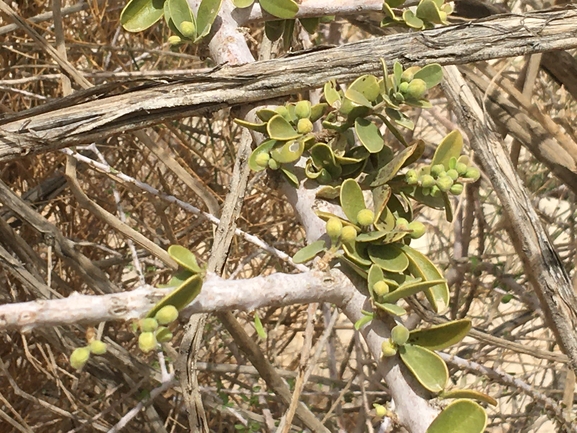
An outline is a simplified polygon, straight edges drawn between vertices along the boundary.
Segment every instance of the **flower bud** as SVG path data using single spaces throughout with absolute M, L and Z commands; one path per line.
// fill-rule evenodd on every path
M 156 319 L 152 318 L 147 318 L 140 320 L 139 324 L 141 331 L 146 332 L 150 332 L 155 331 L 158 327 L 158 323 Z
M 70 357 L 70 363 L 71 367 L 78 370 L 84 366 L 88 360 L 90 356 L 91 351 L 89 347 L 81 347 L 75 349 L 72 353 Z
M 395 223 L 395 229 L 402 231 L 406 231 L 409 230 L 409 223 L 407 219 L 400 217 L 402 218 L 398 218 Z
M 155 318 L 158 324 L 165 325 L 171 323 L 177 319 L 179 314 L 177 308 L 172 305 L 167 305 L 163 307 L 156 313 Z
M 103 342 L 99 340 L 94 340 L 90 343 L 89 347 L 91 353 L 95 355 L 103 355 L 107 350 L 107 345 Z
M 430 193 L 431 197 L 437 198 L 435 197 L 440 197 L 442 193 L 441 192 L 441 191 L 437 185 L 435 185 L 431 188 Z
M 435 179 L 430 175 L 424 175 L 420 177 L 421 186 L 424 188 L 432 188 L 436 183 Z
M 309 118 L 311 114 L 311 102 L 307 100 L 303 100 L 298 102 L 297 102 L 295 106 L 295 115 L 300 119 Z
M 409 83 L 405 81 L 404 81 L 399 84 L 399 91 L 402 93 L 406 93 L 407 90 L 409 86 Z
M 397 348 L 390 339 L 387 339 L 382 342 L 382 356 L 385 357 L 391 357 L 397 354 Z
M 455 166 L 455 170 L 457 171 L 459 175 L 464 175 L 467 171 L 468 167 L 465 163 L 461 162 L 457 162 Z
M 343 230 L 343 226 L 342 222 L 339 218 L 335 217 L 331 217 L 326 223 L 326 231 L 328 235 L 331 239 L 338 239 L 341 235 Z
M 271 158 L 268 162 L 268 167 L 272 170 L 278 170 L 280 167 L 280 165 L 275 159 Z
M 424 80 L 416 78 L 418 79 L 414 79 L 410 82 L 406 92 L 406 95 L 414 99 L 419 99 L 425 94 L 427 90 L 427 86 Z
M 398 346 L 403 346 L 408 341 L 409 337 L 409 331 L 405 326 L 401 325 L 396 325 L 391 331 L 391 341 Z
M 159 327 L 156 333 L 156 340 L 161 343 L 165 342 L 169 342 L 173 337 L 173 333 L 171 332 L 169 328 L 162 326 L 160 327 Z
M 385 417 L 387 413 L 387 409 L 383 406 L 378 404 L 374 404 L 374 405 L 376 416 L 381 418 Z
M 425 226 L 422 222 L 418 221 L 413 221 L 408 225 L 409 230 L 413 231 L 409 234 L 411 238 L 416 239 L 420 238 L 421 237 L 425 234 L 426 230 Z
M 180 29 L 179 29 L 183 36 L 190 38 L 195 36 L 196 30 L 194 23 L 190 21 L 182 21 L 180 25 Z
M 306 118 L 302 118 L 298 120 L 297 129 L 298 133 L 302 134 L 306 134 L 310 133 L 313 129 L 313 125 L 310 119 Z
M 182 39 L 177 35 L 173 35 L 168 38 L 167 42 L 172 46 L 178 45 L 178 44 L 182 43 Z
M 449 177 L 454 181 L 458 180 L 459 174 L 456 169 L 448 169 L 446 173 L 448 177 Z
M 270 159 L 270 154 L 266 152 L 262 152 L 257 155 L 256 156 L 254 160 L 255 162 L 258 166 L 266 168 Z
M 444 165 L 442 164 L 435 164 L 437 165 L 433 165 L 430 170 L 430 174 L 434 177 L 438 177 L 442 175 L 445 171 Z
M 356 239 L 357 233 L 356 229 L 352 226 L 348 225 L 345 225 L 342 229 L 341 237 L 341 241 L 348 244 L 352 242 Z
M 464 185 L 460 183 L 454 183 L 450 190 L 451 194 L 455 195 L 459 195 L 463 192 L 464 188 Z
M 437 180 L 437 184 L 436 184 L 440 191 L 445 192 L 449 191 L 452 185 L 453 185 L 453 181 L 450 177 L 445 175 L 446 176 L 439 177 Z
M 362 226 L 368 226 L 372 224 L 373 224 L 375 215 L 373 211 L 369 209 L 363 209 L 358 212 L 357 217 L 358 224 Z
M 376 282 L 373 286 L 373 292 L 379 297 L 381 297 L 389 293 L 389 286 L 385 281 L 381 280 Z
M 406 172 L 405 177 L 407 184 L 412 185 L 414 185 L 418 183 L 418 176 L 416 170 L 412 169 L 411 169 Z
M 477 181 L 480 177 L 480 173 L 478 169 L 474 167 L 469 167 L 464 175 L 464 177 L 470 179 L 474 181 Z
M 139 336 L 138 343 L 140 350 L 146 353 L 156 348 L 158 343 L 155 336 L 153 332 L 142 332 Z

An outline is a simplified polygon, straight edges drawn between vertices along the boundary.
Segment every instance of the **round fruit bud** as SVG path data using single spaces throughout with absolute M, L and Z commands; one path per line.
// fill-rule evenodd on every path
M 465 163 L 461 162 L 457 162 L 455 166 L 455 169 L 459 175 L 464 175 L 467 171 L 468 167 Z
M 420 177 L 421 186 L 424 188 L 432 188 L 436 183 L 435 179 L 430 175 L 424 175 Z
M 433 165 L 430 170 L 430 174 L 434 177 L 438 177 L 442 175 L 442 173 L 445 173 L 445 169 L 443 164 L 435 164 L 437 165 Z
M 387 409 L 383 406 L 378 404 L 374 404 L 374 405 L 376 416 L 381 418 L 385 417 L 387 413 Z
M 402 93 L 406 93 L 406 92 L 408 88 L 409 84 L 408 82 L 401 82 L 399 85 L 399 91 Z
M 142 332 L 139 336 L 138 341 L 139 349 L 146 353 L 156 348 L 158 344 L 154 332 Z
M 182 39 L 177 35 L 173 35 L 168 38 L 167 42 L 172 46 L 178 45 L 182 43 Z
M 406 95 L 414 99 L 419 99 L 425 94 L 427 90 L 427 86 L 424 80 L 416 78 L 418 79 L 414 79 L 410 82 L 406 92 Z
M 389 286 L 385 281 L 381 280 L 376 282 L 373 286 L 373 292 L 379 297 L 381 297 L 389 293 Z
M 425 234 L 426 230 L 425 226 L 422 222 L 418 221 L 413 221 L 409 224 L 408 228 L 413 231 L 409 234 L 411 238 L 416 239 L 420 238 L 421 237 Z
M 70 357 L 70 365 L 75 369 L 79 369 L 83 367 L 89 359 L 91 351 L 89 347 L 81 347 L 75 349 L 72 353 Z
M 276 159 L 270 158 L 268 162 L 268 167 L 272 170 L 277 170 L 280 168 L 280 164 L 275 160 Z
M 107 345 L 103 342 L 99 340 L 94 340 L 90 343 L 89 347 L 91 353 L 95 355 L 103 355 L 107 350 Z
M 303 100 L 296 103 L 295 108 L 295 115 L 300 119 L 309 118 L 311 114 L 311 102 L 307 100 Z
M 298 133 L 302 134 L 306 134 L 310 133 L 313 129 L 313 125 L 310 119 L 306 118 L 302 118 L 298 120 L 297 129 Z
M 383 341 L 382 346 L 382 356 L 385 357 L 390 357 L 396 355 L 397 351 L 397 348 L 390 339 L 388 339 Z
M 342 243 L 350 243 L 354 241 L 356 239 L 357 233 L 356 229 L 353 226 L 347 225 L 342 228 L 341 239 Z
M 342 222 L 339 218 L 335 217 L 331 217 L 326 223 L 326 231 L 330 238 L 333 239 L 338 239 L 341 235 L 343 230 L 343 226 Z
M 169 342 L 173 337 L 173 334 L 168 327 L 160 326 L 156 332 L 156 340 L 161 343 L 165 342 Z
M 453 181 L 450 177 L 445 175 L 446 176 L 439 177 L 437 180 L 437 186 L 442 192 L 446 192 L 450 190 L 451 186 L 453 185 Z
M 179 313 L 176 307 L 172 305 L 166 305 L 157 312 L 155 316 L 156 321 L 161 325 L 165 325 L 171 323 L 177 319 Z
M 396 229 L 401 231 L 405 231 L 409 230 L 409 223 L 407 219 L 400 217 L 402 218 L 398 218 L 395 223 L 395 227 Z
M 142 332 L 150 332 L 155 331 L 158 327 L 158 323 L 156 319 L 152 318 L 145 318 L 140 321 L 140 328 Z
M 398 346 L 403 346 L 408 341 L 409 337 L 409 331 L 405 326 L 401 325 L 396 325 L 391 331 L 391 341 Z
M 451 194 L 455 195 L 459 195 L 463 192 L 464 188 L 464 185 L 460 183 L 454 183 L 450 190 Z
M 456 169 L 448 169 L 446 173 L 448 177 L 449 177 L 454 181 L 458 180 L 459 174 Z
M 437 185 L 436 185 L 432 187 L 430 191 L 430 196 L 435 198 L 437 197 L 441 197 L 442 194 L 441 191 Z
M 188 21 L 183 21 L 182 23 L 181 21 L 180 29 L 179 29 L 183 36 L 190 38 L 194 36 L 195 36 L 196 31 L 195 26 L 192 22 Z
M 257 155 L 256 156 L 254 161 L 258 166 L 266 168 L 270 159 L 270 154 L 266 152 L 262 152 Z
M 371 225 L 374 221 L 375 216 L 373 211 L 369 209 L 363 209 L 358 212 L 357 217 L 357 222 L 362 226 L 367 226 Z
M 408 170 L 405 176 L 406 176 L 406 180 L 407 184 L 412 185 L 414 185 L 418 183 L 418 176 L 416 171 L 417 170 L 412 169 Z
M 480 177 L 480 173 L 478 169 L 474 167 L 469 167 L 464 175 L 464 177 L 470 179 L 474 181 L 477 181 Z

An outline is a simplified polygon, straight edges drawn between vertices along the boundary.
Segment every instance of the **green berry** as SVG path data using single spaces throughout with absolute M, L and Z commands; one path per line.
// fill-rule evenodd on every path
M 389 286 L 385 281 L 381 280 L 376 282 L 373 286 L 373 292 L 379 297 L 381 297 L 389 293 Z
M 374 404 L 375 412 L 377 417 L 381 418 L 385 417 L 387 413 L 387 409 L 383 406 L 378 404 Z
M 477 168 L 473 167 L 469 167 L 464 175 L 465 178 L 473 180 L 473 181 L 477 181 L 480 177 L 480 172 Z
M 90 356 L 91 352 L 90 347 L 81 347 L 75 349 L 72 353 L 70 357 L 70 364 L 73 368 L 78 370 L 84 366 L 88 360 Z
M 182 43 L 182 39 L 177 35 L 173 35 L 168 38 L 167 42 L 172 46 L 178 45 Z
M 432 188 L 436 183 L 435 179 L 430 175 L 424 175 L 420 177 L 421 186 L 424 188 Z
M 297 129 L 298 133 L 302 134 L 306 134 L 310 133 L 313 129 L 313 125 L 310 119 L 306 118 L 302 118 L 298 120 Z
M 173 334 L 168 327 L 160 326 L 156 332 L 156 339 L 159 343 L 168 342 L 173 338 Z
M 464 188 L 464 185 L 460 183 L 454 183 L 450 190 L 451 194 L 455 195 L 459 195 L 463 192 Z
M 405 175 L 406 180 L 407 184 L 412 185 L 414 185 L 418 183 L 418 176 L 416 170 L 412 169 L 409 169 Z
M 156 348 L 158 344 L 154 332 L 142 332 L 139 336 L 138 343 L 140 350 L 146 353 Z
M 364 226 L 368 226 L 372 224 L 373 224 L 375 215 L 373 211 L 369 209 L 363 209 L 358 212 L 357 217 L 357 221 L 359 225 Z
M 400 231 L 405 231 L 409 230 L 409 223 L 407 219 L 400 217 L 402 218 L 398 218 L 395 223 L 395 228 Z
M 409 331 L 405 326 L 401 325 L 396 325 L 391 331 L 391 341 L 398 346 L 403 346 L 408 341 L 409 337 Z
M 356 239 L 357 233 L 356 229 L 353 226 L 347 225 L 342 228 L 341 239 L 342 242 L 347 244 L 352 242 Z
M 443 173 L 445 173 L 445 169 L 443 164 L 436 164 L 431 167 L 430 174 L 434 177 L 438 177 L 442 176 Z
M 303 100 L 296 103 L 295 108 L 295 115 L 300 119 L 309 118 L 311 114 L 311 102 L 307 100 Z
M 256 164 L 257 165 L 261 167 L 266 168 L 270 159 L 270 154 L 266 152 L 262 152 L 257 155 L 256 155 L 254 160 Z
M 399 84 L 399 91 L 402 93 L 406 93 L 407 90 L 409 86 L 409 83 L 405 81 Z
M 397 348 L 394 344 L 394 343 L 389 339 L 383 341 L 382 346 L 382 356 L 385 357 L 391 357 L 397 354 Z
M 326 231 L 330 238 L 333 239 L 338 239 L 341 235 L 343 230 L 343 226 L 342 222 L 339 218 L 335 217 L 331 217 L 326 223 Z
M 421 237 L 425 234 L 426 230 L 425 226 L 422 222 L 418 221 L 413 221 L 408 225 L 409 230 L 413 231 L 409 234 L 411 238 L 416 239 L 420 238 Z
M 103 355 L 107 350 L 107 345 L 103 342 L 99 340 L 95 340 L 90 343 L 89 348 L 90 348 L 90 352 L 95 355 Z
M 425 196 L 430 196 L 431 194 L 431 188 L 422 188 L 421 191 L 422 195 Z
M 464 175 L 467 171 L 468 167 L 467 164 L 466 164 L 462 162 L 457 162 L 455 166 L 455 169 L 459 175 Z
M 146 318 L 141 320 L 139 324 L 140 326 L 141 331 L 146 332 L 150 332 L 154 331 L 158 328 L 158 324 L 159 325 L 157 320 L 153 318 Z
M 406 95 L 414 99 L 421 99 L 424 94 L 425 94 L 427 90 L 427 86 L 425 81 L 417 78 L 418 79 L 414 79 L 410 82 L 406 92 Z
M 178 310 L 175 306 L 171 305 L 167 305 L 163 307 L 156 313 L 155 318 L 158 324 L 162 325 L 166 325 L 173 322 L 177 319 L 179 314 Z
M 453 180 L 448 176 L 442 176 L 437 179 L 437 184 L 436 184 L 440 191 L 444 192 L 448 192 L 453 184 Z
M 193 23 L 189 21 L 183 21 L 182 23 L 181 21 L 180 29 L 179 29 L 183 36 L 188 37 L 186 38 L 191 38 L 195 36 L 196 30 L 194 23 Z
M 271 158 L 268 162 L 268 167 L 272 170 L 278 170 L 280 167 L 280 165 L 275 159 Z
M 446 173 L 448 177 L 449 177 L 454 181 L 458 180 L 459 174 L 456 169 L 448 169 Z
M 430 193 L 431 197 L 437 198 L 435 197 L 441 197 L 442 193 L 438 186 L 436 185 L 431 188 Z

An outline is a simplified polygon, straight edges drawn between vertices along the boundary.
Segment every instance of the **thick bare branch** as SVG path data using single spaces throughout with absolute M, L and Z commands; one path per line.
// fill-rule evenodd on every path
M 39 153 L 105 138 L 113 134 L 156 124 L 168 120 L 215 111 L 228 106 L 244 105 L 317 87 L 332 79 L 348 81 L 363 73 L 378 73 L 381 67 L 379 58 L 389 61 L 397 59 L 408 65 L 436 62 L 444 65 L 465 63 L 577 47 L 577 12 L 574 7 L 568 5 L 566 9 L 534 12 L 522 15 L 497 16 L 479 21 L 420 32 L 393 35 L 296 55 L 234 67 L 227 67 L 185 78 L 174 79 L 169 77 L 146 81 L 140 88 L 114 96 L 106 96 L 117 86 L 107 85 L 25 112 L 3 119 L 0 131 L 0 161 L 17 158 L 30 153 Z

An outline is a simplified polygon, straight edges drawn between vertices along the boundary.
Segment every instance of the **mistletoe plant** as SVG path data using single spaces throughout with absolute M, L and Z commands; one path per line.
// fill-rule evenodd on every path
M 423 329 L 408 330 L 400 320 L 407 312 L 400 300 L 423 293 L 434 312 L 441 313 L 449 306 L 449 289 L 440 271 L 425 255 L 410 246 L 411 241 L 425 234 L 425 226 L 414 218 L 413 203 L 418 202 L 428 207 L 445 210 L 446 218 L 452 220 L 451 197 L 461 194 L 465 184 L 478 180 L 480 173 L 462 153 L 463 140 L 459 131 L 450 132 L 438 145 L 430 163 L 421 162 L 425 148 L 424 141 L 406 142 L 399 127 L 413 129 L 414 123 L 402 112 L 405 106 L 425 108 L 432 107 L 424 94 L 442 80 L 442 68 L 437 64 L 405 69 L 396 61 L 391 75 L 383 61 L 383 76 L 362 75 L 344 90 L 331 80 L 324 87 L 324 102 L 314 105 L 305 100 L 257 111 L 258 124 L 236 119 L 238 124 L 264 134 L 267 138 L 250 154 L 249 165 L 255 171 L 270 170 L 280 172 L 295 188 L 302 182 L 316 182 L 320 186 L 316 197 L 339 203 L 341 212 L 335 214 L 316 210 L 317 215 L 326 222 L 326 235 L 297 252 L 293 258 L 296 263 L 308 262 L 321 253 L 323 264 L 341 261 L 366 280 L 366 287 L 373 309 L 354 325 L 358 330 L 372 320 L 381 320 L 393 326 L 389 338 L 382 343 L 382 357 L 399 356 L 403 363 L 424 388 L 442 398 L 459 398 L 440 414 L 428 431 L 461 431 L 462 423 L 452 417 L 457 414 L 469 424 L 471 433 L 484 431 L 487 418 L 483 408 L 470 399 L 495 403 L 491 397 L 473 391 L 461 390 L 445 392 L 449 376 L 446 364 L 435 351 L 445 349 L 459 342 L 469 331 L 472 323 L 467 318 Z M 386 128 L 403 149 L 395 151 L 392 143 L 386 142 L 381 132 L 382 127 Z M 314 131 L 314 122 L 322 124 L 322 131 Z

